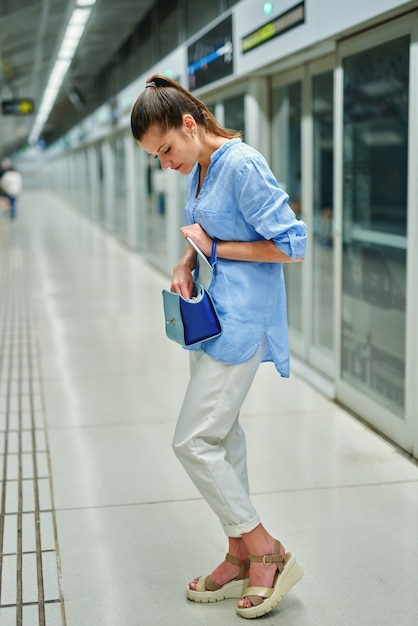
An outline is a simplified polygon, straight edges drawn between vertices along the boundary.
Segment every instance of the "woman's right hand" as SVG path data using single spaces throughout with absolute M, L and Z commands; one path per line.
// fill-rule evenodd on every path
M 191 271 L 189 266 L 184 264 L 180 262 L 179 264 L 174 267 L 172 281 L 170 289 L 171 291 L 180 295 L 185 298 L 190 299 L 192 295 L 193 281 L 192 271 Z

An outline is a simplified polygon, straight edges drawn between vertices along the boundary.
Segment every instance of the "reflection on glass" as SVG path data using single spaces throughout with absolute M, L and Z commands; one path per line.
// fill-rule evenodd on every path
M 205 28 L 211 21 L 219 17 L 218 7 L 216 2 L 196 2 L 196 0 L 185 0 L 185 10 L 186 32 L 187 39 L 202 29 Z
M 312 251 L 313 261 L 313 345 L 329 350 L 333 350 L 334 317 L 333 294 L 333 178 L 333 122 L 334 118 L 333 103 L 333 72 L 329 71 L 314 77 L 312 81 L 313 93 L 312 113 L 313 117 L 313 247 Z
M 123 136 L 118 136 L 115 140 L 113 145 L 115 170 L 115 205 L 114 209 L 115 219 L 115 228 L 118 235 L 123 239 L 128 240 L 128 223 L 127 212 L 126 189 L 126 174 L 125 151 L 124 140 Z
M 98 220 L 100 224 L 104 225 L 105 221 L 105 199 L 104 176 L 104 164 L 103 159 L 102 146 L 98 145 L 96 149 L 97 161 L 97 165 L 98 195 Z
M 242 133 L 242 137 L 245 141 L 245 120 L 244 97 L 241 93 L 240 95 L 229 98 L 224 100 L 224 126 Z
M 342 377 L 401 416 L 404 412 L 406 266 L 408 120 L 409 38 L 402 38 L 355 55 L 346 60 L 344 66 L 344 133 L 343 160 L 344 172 L 343 203 L 342 364 Z
M 297 82 L 274 89 L 272 99 L 273 121 L 272 162 L 274 172 L 281 186 L 289 194 L 289 203 L 298 217 L 302 217 L 303 209 L 301 201 L 301 82 Z M 287 294 L 287 304 L 289 327 L 302 332 L 302 264 L 284 264 Z
M 150 251 L 157 256 L 165 257 L 167 245 L 167 194 L 168 190 L 167 181 L 167 174 L 162 168 L 159 159 L 150 158 L 148 162 L 149 169 L 148 172 L 149 197 L 148 234 L 148 239 L 147 243 Z
M 179 2 L 175 0 L 171 0 L 170 3 L 166 2 L 164 6 L 164 10 L 159 11 L 158 27 L 157 31 L 158 35 L 158 55 L 161 60 L 163 58 L 180 45 L 179 35 L 180 33 L 180 15 Z
M 88 213 L 91 208 L 91 202 L 89 182 L 91 181 L 90 160 L 89 160 L 87 151 L 83 151 L 82 156 L 83 163 L 82 165 L 84 173 L 83 186 L 82 192 L 83 196 L 81 205 L 84 212 Z

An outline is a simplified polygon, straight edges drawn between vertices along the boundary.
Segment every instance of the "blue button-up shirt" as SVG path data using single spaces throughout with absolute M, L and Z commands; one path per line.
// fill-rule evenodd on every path
M 212 154 L 211 161 L 200 193 L 195 197 L 199 179 L 199 167 L 197 163 L 189 177 L 189 191 L 184 213 L 185 224 L 197 223 L 212 237 L 226 241 L 242 241 L 273 240 L 277 247 L 292 259 L 304 257 L 306 246 L 306 225 L 296 217 L 287 202 L 289 197 L 279 186 L 264 157 L 253 148 L 237 138 L 228 141 Z M 218 258 L 214 271 L 214 276 L 209 291 L 215 304 L 223 329 L 221 336 L 204 342 L 198 346 L 213 358 L 231 364 L 244 362 L 255 354 L 265 336 L 267 340 L 263 361 L 273 361 L 280 374 L 285 377 L 289 377 L 289 353 L 285 287 L 282 263 L 269 263 L 238 261 Z

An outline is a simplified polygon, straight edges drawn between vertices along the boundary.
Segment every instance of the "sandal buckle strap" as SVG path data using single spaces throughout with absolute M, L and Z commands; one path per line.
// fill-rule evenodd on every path
M 268 555 L 260 556 L 250 556 L 250 561 L 255 562 L 261 563 L 266 566 L 273 564 L 282 563 L 283 563 L 283 559 L 282 555 L 272 554 Z
M 262 558 L 262 562 L 264 566 L 269 565 L 275 562 L 277 562 L 277 559 L 274 558 L 274 555 L 264 555 Z
M 256 556 L 250 555 L 249 558 L 251 562 L 261 563 L 265 566 L 276 564 L 280 572 L 284 567 L 286 562 L 285 559 L 284 549 L 279 541 L 276 540 L 275 544 L 274 549 L 276 553 L 266 555 L 262 556 Z

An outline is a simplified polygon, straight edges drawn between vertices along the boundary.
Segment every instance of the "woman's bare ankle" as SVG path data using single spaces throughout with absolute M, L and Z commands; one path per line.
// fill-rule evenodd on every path
M 231 537 L 229 539 L 228 553 L 233 556 L 243 561 L 247 560 L 249 555 L 248 550 L 244 541 L 241 537 L 237 538 Z
M 213 571 L 208 577 L 221 586 L 237 578 L 240 574 L 242 565 L 240 565 L 224 560 Z M 248 550 L 242 538 L 236 538 L 230 537 L 228 545 L 228 554 L 244 563 L 248 560 Z M 195 590 L 199 580 L 198 577 L 189 583 L 189 588 Z M 248 576 L 248 570 L 244 572 L 244 576 Z

